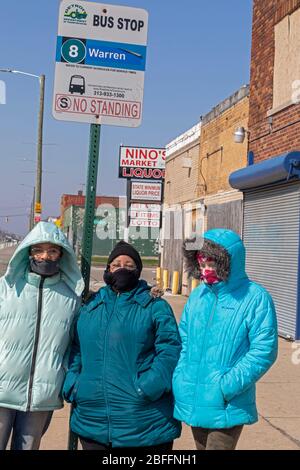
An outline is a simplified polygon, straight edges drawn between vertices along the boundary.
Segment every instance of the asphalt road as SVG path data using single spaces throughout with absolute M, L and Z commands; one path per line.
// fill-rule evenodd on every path
M 9 247 L 0 250 L 0 276 L 1 276 L 5 273 L 7 265 L 14 252 L 16 248 L 17 247 Z

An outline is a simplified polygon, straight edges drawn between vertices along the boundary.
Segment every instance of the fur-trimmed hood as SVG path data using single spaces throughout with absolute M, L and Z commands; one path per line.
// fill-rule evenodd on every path
M 183 248 L 183 253 L 185 261 L 185 266 L 189 276 L 200 279 L 200 269 L 196 257 L 199 252 L 206 257 L 213 257 L 216 261 L 216 271 L 218 276 L 221 280 L 226 282 L 226 284 L 236 282 L 240 279 L 248 278 L 245 271 L 245 247 L 240 237 L 233 231 L 225 229 L 213 229 L 204 233 L 203 238 L 196 238 L 185 240 Z

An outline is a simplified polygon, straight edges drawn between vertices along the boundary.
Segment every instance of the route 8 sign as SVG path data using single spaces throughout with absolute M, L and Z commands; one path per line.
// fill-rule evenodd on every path
M 57 42 L 53 106 L 53 115 L 56 119 L 61 120 L 132 127 L 136 127 L 141 124 L 147 37 L 148 17 L 147 11 L 142 9 L 81 1 L 75 2 L 63 0 L 60 5 Z

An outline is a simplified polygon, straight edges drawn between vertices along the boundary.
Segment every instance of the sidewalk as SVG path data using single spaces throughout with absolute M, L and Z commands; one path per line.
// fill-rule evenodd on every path
M 244 427 L 237 449 L 244 450 L 300 450 L 300 365 L 292 364 L 292 355 L 295 351 L 292 346 L 294 344 L 280 338 L 279 343 L 279 355 L 276 363 L 266 375 L 262 378 L 257 387 L 257 400 L 259 415 L 259 422 L 253 425 Z M 69 407 L 65 406 L 63 410 L 55 412 L 51 425 L 42 442 L 41 449 L 67 449 Z M 174 442 L 174 450 L 191 450 L 195 449 L 190 427 L 184 426 L 181 437 Z M 166 294 L 165 298 L 171 305 L 178 321 L 187 298 L 179 295 L 175 296 Z

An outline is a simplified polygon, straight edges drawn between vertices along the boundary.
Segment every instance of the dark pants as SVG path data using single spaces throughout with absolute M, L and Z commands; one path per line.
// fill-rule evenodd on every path
M 144 447 L 123 447 L 122 450 L 132 452 L 139 451 L 147 452 L 155 454 L 164 453 L 172 450 L 173 445 L 173 441 L 165 443 L 159 445 Z M 112 448 L 111 445 L 105 445 L 89 439 L 79 436 L 79 437 L 83 450 L 99 450 L 108 451 L 112 452 L 115 449 L 121 449 L 119 448 Z
M 12 434 L 10 450 L 38 450 L 42 436 L 44 435 L 48 428 L 52 417 L 53 411 L 33 411 L 26 412 L 0 407 L 0 450 L 5 450 L 7 446 L 11 433 Z
M 211 429 L 196 427 L 192 427 L 192 431 L 196 446 L 197 450 L 234 450 L 236 446 L 244 425 L 241 425 L 230 428 L 218 429 Z

